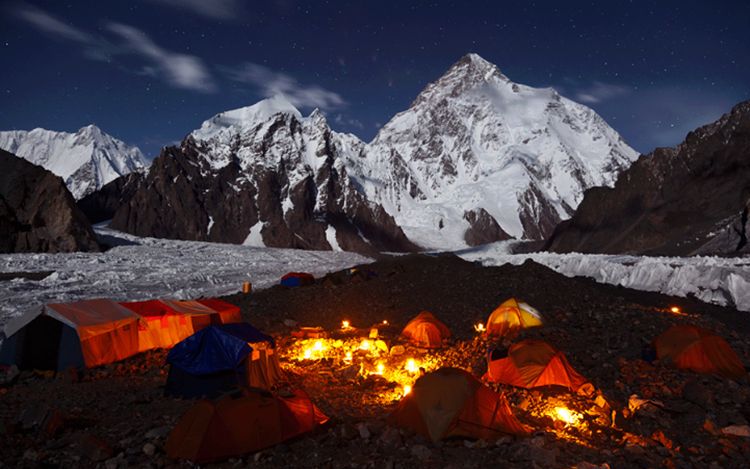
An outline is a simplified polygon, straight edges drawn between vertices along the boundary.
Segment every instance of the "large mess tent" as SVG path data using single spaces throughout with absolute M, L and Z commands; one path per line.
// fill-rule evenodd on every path
M 224 323 L 221 315 L 218 311 L 203 303 L 193 300 L 179 300 L 163 299 L 159 301 L 176 314 L 183 315 L 189 317 L 194 331 L 198 331 L 211 325 L 218 325 Z M 226 322 L 234 322 L 231 319 Z M 226 318 L 231 318 L 231 315 Z
M 158 299 L 133 302 L 122 302 L 121 305 L 139 315 L 142 319 L 138 329 L 139 352 L 157 348 L 170 348 L 177 343 L 193 334 L 193 326 L 190 318 L 177 312 Z
M 575 392 L 589 381 L 572 367 L 563 353 L 542 340 L 527 339 L 511 345 L 505 357 L 497 358 L 492 356 L 488 357 L 488 370 L 483 378 L 490 382 L 510 385 L 523 388 L 531 388 L 554 385 L 565 387 Z
M 273 338 L 261 332 L 246 322 L 206 327 L 176 345 L 170 352 L 167 358 L 170 368 L 166 385 L 166 392 L 170 395 L 189 398 L 200 397 L 216 397 L 225 392 L 241 387 L 251 387 L 269 389 L 281 378 L 282 374 Z
M 730 378 L 740 378 L 746 375 L 746 370 L 739 356 L 723 338 L 708 330 L 692 325 L 676 325 L 671 327 L 655 339 L 653 343 L 657 358 L 661 361 L 679 368 L 707 374 L 715 374 Z
M 484 439 L 490 441 L 507 434 L 514 435 L 525 435 L 529 433 L 528 429 L 517 420 L 505 398 L 484 385 L 468 372 L 455 368 L 442 368 L 418 378 L 414 385 L 412 391 L 401 400 L 397 408 L 388 418 L 389 423 L 413 431 L 434 441 L 452 437 Z
M 117 361 L 131 356 L 139 352 L 138 339 L 138 327 L 140 316 L 119 304 L 107 299 L 95 299 L 77 302 L 49 304 L 37 310 L 32 311 L 11 322 L 5 329 L 6 338 L 0 351 L 0 363 L 15 364 L 22 369 L 63 370 L 72 367 L 92 367 Z
M 328 421 L 328 417 L 323 414 L 302 391 L 296 391 L 291 397 L 281 397 L 254 390 L 239 396 L 226 396 L 215 402 L 208 400 L 201 400 L 191 407 L 178 422 L 168 437 L 165 447 L 168 457 L 186 459 L 198 464 L 202 464 L 258 451 L 311 431 Z
M 519 301 L 515 298 L 510 298 L 504 302 L 490 314 L 486 326 L 486 334 L 490 336 L 503 337 L 513 337 L 522 329 L 541 326 L 543 322 L 541 314 L 537 310 L 526 303 Z
M 443 346 L 445 340 L 451 338 L 451 332 L 447 325 L 438 319 L 431 313 L 427 311 L 423 311 L 407 323 L 402 332 L 401 335 L 414 345 L 423 348 L 438 348 Z

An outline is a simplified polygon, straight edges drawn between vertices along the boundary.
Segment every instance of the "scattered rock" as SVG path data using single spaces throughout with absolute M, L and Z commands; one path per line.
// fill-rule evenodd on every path
M 147 455 L 148 456 L 152 456 L 155 454 L 156 450 L 156 446 L 152 443 L 148 442 L 150 443 L 145 443 L 142 448 L 143 453 Z
M 727 435 L 732 435 L 742 437 L 750 437 L 750 426 L 746 425 L 731 425 L 721 429 L 721 433 Z
M 410 449 L 410 453 L 417 458 L 422 461 L 426 461 L 430 459 L 432 455 L 432 452 L 427 446 L 419 444 L 414 444 Z

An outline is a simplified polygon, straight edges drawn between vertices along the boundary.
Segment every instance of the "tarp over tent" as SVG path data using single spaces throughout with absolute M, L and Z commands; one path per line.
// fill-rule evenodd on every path
M 264 449 L 313 430 L 329 420 L 316 406 L 303 391 L 296 391 L 292 397 L 280 397 L 257 391 L 251 391 L 240 397 L 226 396 L 215 402 L 208 400 L 202 400 L 193 405 L 180 419 L 168 437 L 165 446 L 167 455 L 174 459 L 186 459 L 198 464 L 217 461 Z
M 315 279 L 313 275 L 305 272 L 291 272 L 286 274 L 282 277 L 280 281 L 280 285 L 290 287 L 295 287 L 302 286 L 311 285 L 315 283 Z
M 541 314 L 534 308 L 524 302 L 520 302 L 514 298 L 510 298 L 504 302 L 490 314 L 486 326 L 486 334 L 490 336 L 505 337 L 512 337 L 516 335 L 520 329 L 541 326 L 543 322 Z
M 707 374 L 716 374 L 730 378 L 740 378 L 746 375 L 745 367 L 737 354 L 723 338 L 706 329 L 691 325 L 676 325 L 671 327 L 654 340 L 653 345 L 659 360 L 679 368 Z
M 564 354 L 542 340 L 527 339 L 514 344 L 509 348 L 507 356 L 499 359 L 489 359 L 488 370 L 484 378 L 490 382 L 510 385 L 523 388 L 532 388 L 553 385 L 566 387 L 575 392 L 589 381 L 577 372 L 570 364 Z
M 225 392 L 240 386 L 254 387 L 268 389 L 283 376 L 276 353 L 273 338 L 261 332 L 246 322 L 207 327 L 177 344 L 170 352 L 167 358 L 170 368 L 166 386 L 166 394 L 183 397 L 216 397 Z
M 53 303 L 31 312 L 10 323 L 5 329 L 6 338 L 3 343 L 0 353 L 0 363 L 15 364 L 22 369 L 38 369 L 63 370 L 72 367 L 92 367 L 117 361 L 138 353 L 138 324 L 141 317 L 115 302 L 105 299 L 94 299 L 70 303 Z
M 493 391 L 466 371 L 454 368 L 442 368 L 418 378 L 414 385 L 412 391 L 401 400 L 397 408 L 388 418 L 390 424 L 409 429 L 434 441 L 452 437 L 474 438 L 492 441 L 506 434 L 517 435 L 527 435 L 530 431 L 516 419 L 504 396 Z
M 170 348 L 177 343 L 193 334 L 194 330 L 190 317 L 181 314 L 169 307 L 164 302 L 157 300 L 149 300 L 133 302 L 121 302 L 120 304 L 139 315 L 143 319 L 138 329 L 139 351 L 144 351 L 156 348 Z
M 431 313 L 427 311 L 421 311 L 418 315 L 408 322 L 401 334 L 405 338 L 409 340 L 414 346 L 425 348 L 437 348 L 442 347 L 444 341 L 451 337 L 451 330 Z

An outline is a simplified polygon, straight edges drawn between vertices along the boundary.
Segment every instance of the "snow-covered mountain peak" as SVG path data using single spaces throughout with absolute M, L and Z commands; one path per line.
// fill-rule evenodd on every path
M 28 131 L 0 131 L 0 147 L 35 164 L 42 166 L 64 179 L 68 188 L 76 199 L 80 199 L 120 176 L 147 168 L 147 162 L 138 147 L 130 146 L 107 134 L 95 125 L 91 124 L 81 128 L 74 133 L 53 131 L 39 128 Z
M 300 111 L 284 96 L 279 94 L 261 101 L 253 105 L 219 113 L 211 118 L 203 122 L 200 128 L 190 134 L 197 140 L 208 140 L 229 129 L 233 133 L 237 133 L 247 129 L 251 129 L 267 120 L 273 116 L 280 113 L 292 115 L 298 119 L 303 119 Z
M 408 109 L 398 114 L 382 128 L 368 147 L 357 178 L 370 199 L 383 205 L 397 220 L 411 239 L 426 247 L 442 249 L 461 248 L 472 225 L 499 226 L 495 231 L 518 238 L 541 239 L 561 220 L 569 217 L 581 199 L 584 190 L 595 185 L 612 185 L 619 172 L 636 159 L 637 155 L 593 110 L 562 97 L 553 88 L 535 88 L 513 82 L 495 66 L 475 54 L 467 54 L 449 68 L 446 73 L 423 90 Z

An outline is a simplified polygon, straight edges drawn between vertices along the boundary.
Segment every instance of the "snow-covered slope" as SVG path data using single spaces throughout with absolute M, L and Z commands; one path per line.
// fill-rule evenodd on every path
M 146 168 L 147 164 L 139 149 L 128 145 L 103 132 L 95 125 L 88 125 L 73 133 L 51 131 L 39 128 L 29 131 L 0 131 L 0 148 L 45 168 L 62 178 L 75 198 L 80 199 L 100 188 L 107 183 L 125 174 Z
M 620 171 L 628 167 L 638 156 L 593 110 L 562 97 L 552 88 L 537 89 L 511 82 L 496 66 L 474 54 L 468 54 L 451 67 L 445 75 L 425 88 L 407 110 L 398 114 L 382 128 L 374 140 L 367 146 L 364 158 L 349 159 L 349 174 L 355 176 L 370 200 L 380 203 L 396 220 L 411 240 L 425 247 L 436 249 L 455 249 L 466 245 L 465 232 L 470 228 L 471 212 L 486 211 L 506 233 L 516 238 L 540 239 L 546 236 L 560 220 L 571 216 L 587 187 L 613 184 Z

